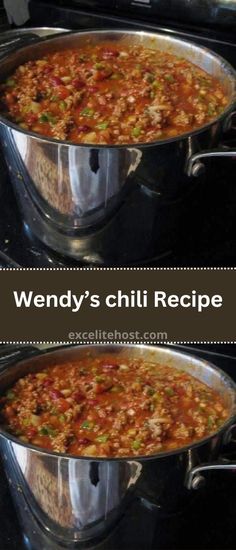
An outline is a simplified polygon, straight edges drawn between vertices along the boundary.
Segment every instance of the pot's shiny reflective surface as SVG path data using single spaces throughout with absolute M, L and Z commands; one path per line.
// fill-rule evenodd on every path
M 86 460 L 48 456 L 38 451 L 34 452 L 15 443 L 6 440 L 3 445 L 3 455 L 10 486 L 13 491 L 13 498 L 16 491 L 23 492 L 27 504 L 41 525 L 57 539 L 63 541 L 85 541 L 97 538 L 116 521 L 122 510 L 140 473 L 140 464 L 134 461 L 118 462 Z
M 234 107 L 235 97 L 235 73 L 227 62 L 206 49 L 184 41 L 165 35 L 136 31 L 93 31 L 68 34 L 31 45 L 7 57 L 1 66 L 1 78 L 3 78 L 22 62 L 39 57 L 52 50 L 78 46 L 89 38 L 95 44 L 106 39 L 123 44 L 142 44 L 147 47 L 170 52 L 190 60 L 220 80 L 229 98 L 229 102 L 225 111 L 218 119 L 199 130 L 173 139 L 147 144 L 116 146 L 76 145 L 44 138 L 22 130 L 0 117 L 1 135 L 9 168 L 16 191 L 26 222 L 39 239 L 59 252 L 78 258 L 84 258 L 91 255 L 95 249 L 99 227 L 107 222 L 110 216 L 116 212 L 130 185 L 136 185 L 137 181 L 142 182 L 146 188 L 156 195 L 160 194 L 169 200 L 178 197 L 191 183 L 188 167 L 189 160 L 193 154 L 216 146 L 228 123 L 228 118 Z
M 164 363 L 186 370 L 220 392 L 230 411 L 229 418 L 220 431 L 212 436 L 193 445 L 173 452 L 159 454 L 153 457 L 133 457 L 126 459 L 114 459 L 78 458 L 52 453 L 35 448 L 1 431 L 1 445 L 7 476 L 17 505 L 19 492 L 23 494 L 26 506 L 30 508 L 37 521 L 57 540 L 66 543 L 92 540 L 100 536 L 117 520 L 126 504 L 134 494 L 139 494 L 168 511 L 178 508 L 190 493 L 188 489 L 188 478 L 193 467 L 216 460 L 222 447 L 224 436 L 235 418 L 235 387 L 233 381 L 224 373 L 214 368 L 211 364 L 183 353 L 162 347 L 100 345 L 98 346 L 82 346 L 53 351 L 14 364 L 9 368 L 5 367 L 0 375 L 0 387 L 2 392 L 21 375 L 40 370 L 44 366 L 71 360 L 77 357 L 81 358 L 89 353 L 93 357 L 107 352 L 119 354 L 122 361 L 128 356 L 134 358 L 142 357 L 148 360 Z M 24 506 L 18 511 L 24 520 Z

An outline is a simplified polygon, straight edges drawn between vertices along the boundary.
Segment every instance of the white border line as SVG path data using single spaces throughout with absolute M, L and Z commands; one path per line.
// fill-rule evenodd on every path
M 123 341 L 119 340 L 115 341 L 102 341 L 104 340 L 94 341 L 91 340 L 87 341 L 81 340 L 75 341 L 72 340 L 68 341 L 0 341 L 0 344 L 7 344 L 18 345 L 33 344 L 40 345 L 44 344 L 49 345 L 54 344 L 71 345 L 84 344 L 88 345 L 101 344 L 112 344 L 114 345 L 119 344 L 126 345 L 124 344 L 147 345 L 169 345 L 174 344 L 178 345 L 187 344 L 236 344 L 236 341 L 207 341 L 203 340 L 193 341 L 174 341 L 176 340 L 166 341 L 161 340 L 159 341 L 136 341 L 130 340 L 132 341 L 127 340 Z
M 3 271 L 58 271 L 236 271 L 236 267 L 86 267 L 57 267 L 53 268 L 45 267 L 28 267 L 4 268 L 0 268 L 0 272 Z

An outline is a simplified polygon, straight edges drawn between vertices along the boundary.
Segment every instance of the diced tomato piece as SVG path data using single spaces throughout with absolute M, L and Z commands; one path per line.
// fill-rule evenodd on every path
M 99 70 L 95 71 L 94 75 L 94 79 L 97 81 L 102 81 L 110 77 L 112 73 L 112 70 L 110 69 L 105 69 L 103 70 Z
M 5 97 L 6 97 L 6 101 L 8 105 L 11 105 L 15 102 L 15 98 L 12 93 L 7 93 Z
M 107 385 L 102 383 L 96 383 L 94 387 L 95 392 L 96 394 L 100 394 L 106 391 L 109 387 L 108 383 Z
M 37 433 L 37 429 L 33 427 L 29 428 L 28 428 L 26 432 L 27 437 L 30 438 L 34 437 Z
M 59 411 L 63 413 L 63 412 L 67 411 L 70 407 L 70 404 L 65 400 L 67 399 L 61 399 L 59 400 L 58 401 L 57 406 Z
M 34 124 L 38 119 L 37 115 L 32 113 L 31 113 L 29 114 L 28 114 L 26 118 L 26 122 L 29 124 Z
M 57 94 L 60 99 L 66 99 L 70 94 L 69 90 L 64 86 L 61 86 L 57 88 Z
M 4 412 L 8 419 L 9 418 L 10 418 L 14 416 L 15 414 L 14 410 L 11 406 L 7 406 L 7 408 L 6 406 Z

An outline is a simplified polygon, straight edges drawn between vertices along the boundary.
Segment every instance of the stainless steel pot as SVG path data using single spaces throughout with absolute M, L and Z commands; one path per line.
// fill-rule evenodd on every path
M 236 463 L 227 463 L 219 458 L 224 443 L 228 442 L 234 426 L 236 405 L 235 384 L 227 375 L 208 362 L 170 348 L 153 346 L 88 345 L 43 352 L 18 348 L 15 353 L 10 347 L 10 358 L 3 357 L 0 376 L 0 391 L 3 392 L 21 376 L 29 372 L 36 372 L 46 365 L 57 364 L 83 357 L 90 353 L 91 357 L 106 353 L 119 354 L 121 362 L 126 358 L 142 358 L 160 363 L 164 363 L 189 372 L 219 392 L 229 409 L 229 417 L 219 431 L 193 444 L 172 452 L 160 453 L 154 456 L 111 459 L 77 457 L 49 452 L 21 441 L 0 429 L 1 448 L 7 475 L 16 505 L 20 497 L 25 506 L 18 506 L 20 515 L 24 517 L 24 509 L 30 508 L 31 512 L 39 523 L 54 539 L 65 544 L 92 540 L 99 536 L 117 520 L 127 503 L 136 495 L 140 495 L 167 511 L 175 510 L 192 491 L 201 485 L 205 471 L 215 468 L 225 468 L 236 469 Z
M 25 131 L 0 116 L 0 129 L 6 157 L 14 185 L 26 222 L 38 238 L 48 245 L 61 253 L 77 258 L 89 257 L 97 242 L 94 236 L 117 210 L 127 190 L 137 181 L 142 182 L 146 189 L 156 196 L 160 194 L 167 199 L 175 199 L 191 185 L 191 178 L 200 174 L 203 168 L 203 162 L 206 157 L 236 155 L 236 150 L 215 149 L 223 133 L 230 125 L 235 105 L 235 74 L 233 69 L 226 61 L 205 48 L 170 36 L 139 31 L 108 30 L 104 31 L 87 31 L 71 33 L 59 38 L 48 39 L 21 49 L 5 58 L 1 63 L 0 76 L 2 80 L 20 64 L 28 60 L 37 58 L 50 51 L 83 45 L 86 40 L 91 40 L 95 44 L 107 39 L 122 44 L 141 44 L 145 46 L 171 52 L 190 60 L 220 80 L 229 98 L 228 104 L 224 111 L 217 119 L 195 131 L 183 134 L 178 137 L 147 144 L 137 144 L 118 146 L 77 145 L 44 137 Z

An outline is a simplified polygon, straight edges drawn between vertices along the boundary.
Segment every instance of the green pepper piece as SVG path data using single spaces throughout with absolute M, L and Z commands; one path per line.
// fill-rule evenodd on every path
M 141 130 L 141 128 L 139 127 L 134 127 L 132 131 L 132 136 L 135 137 L 139 137 Z
M 96 64 L 95 62 L 94 68 L 97 70 L 103 69 L 104 68 L 104 64 L 99 62 L 97 62 Z
M 9 78 L 8 80 L 7 78 L 6 85 L 9 87 L 14 87 L 16 85 L 16 81 L 13 79 Z
M 165 80 L 169 81 L 171 83 L 175 82 L 175 79 L 172 74 L 167 74 L 164 76 Z
M 165 393 L 169 396 L 171 397 L 175 395 L 175 393 L 173 389 L 174 388 L 168 387 L 166 388 L 165 389 Z
M 61 101 L 60 101 L 59 105 L 60 109 L 64 111 L 65 109 L 66 111 L 67 106 L 66 102 L 63 100 Z
M 96 375 L 98 376 L 95 376 L 94 380 L 96 381 L 94 382 L 101 383 L 105 381 L 105 380 L 104 376 L 100 375 Z
M 148 395 L 149 396 L 153 396 L 155 393 L 155 389 L 150 386 L 146 386 L 145 388 L 147 396 Z
M 115 386 L 111 387 L 110 391 L 114 393 L 118 393 L 123 391 L 123 387 L 120 385 L 121 386 L 117 385 L 113 385 Z
M 148 83 L 152 83 L 153 82 L 155 78 L 153 74 L 151 73 L 147 73 L 149 72 L 145 73 L 144 78 Z
M 83 109 L 80 114 L 83 116 L 89 117 L 93 117 L 94 113 L 93 109 L 87 107 Z
M 139 440 L 134 440 L 132 443 L 132 447 L 134 450 L 138 450 L 139 449 L 141 445 L 141 441 Z
M 89 421 L 90 420 L 86 420 L 81 424 L 81 428 L 90 430 L 94 427 L 94 423 Z
M 48 122 L 48 117 L 46 113 L 42 113 L 39 119 L 40 122 L 45 123 L 43 122 Z
M 43 122 L 48 122 L 52 124 L 55 124 L 57 122 L 57 118 L 52 115 L 52 114 L 48 112 L 49 113 L 42 113 L 39 119 L 40 122 L 45 123 Z
M 102 122 L 101 124 L 100 122 L 97 126 L 98 129 L 103 130 L 107 129 L 107 128 L 109 124 L 108 122 Z
M 40 435 L 51 436 L 51 437 L 55 437 L 56 433 L 57 435 L 57 430 L 54 429 L 49 426 L 42 426 L 39 431 Z
M 103 434 L 103 435 L 98 436 L 96 439 L 97 442 L 102 443 L 106 443 L 109 438 L 109 435 L 107 435 Z
M 10 390 L 6 393 L 6 396 L 9 401 L 10 400 L 14 400 L 15 398 L 16 397 L 14 392 Z
M 213 427 L 214 421 L 212 417 L 213 416 L 209 416 L 207 422 L 207 427 L 210 429 Z
M 159 83 L 156 79 L 152 84 L 152 87 L 155 89 L 160 89 L 162 86 L 160 81 Z
M 120 79 L 122 75 L 119 73 L 113 73 L 110 78 L 110 79 L 115 80 L 116 80 Z
M 29 426 L 30 425 L 30 421 L 29 418 L 24 418 L 22 421 L 22 425 L 25 427 Z
M 208 106 L 207 114 L 210 116 L 214 115 L 215 113 L 215 111 L 213 107 L 212 106 Z

